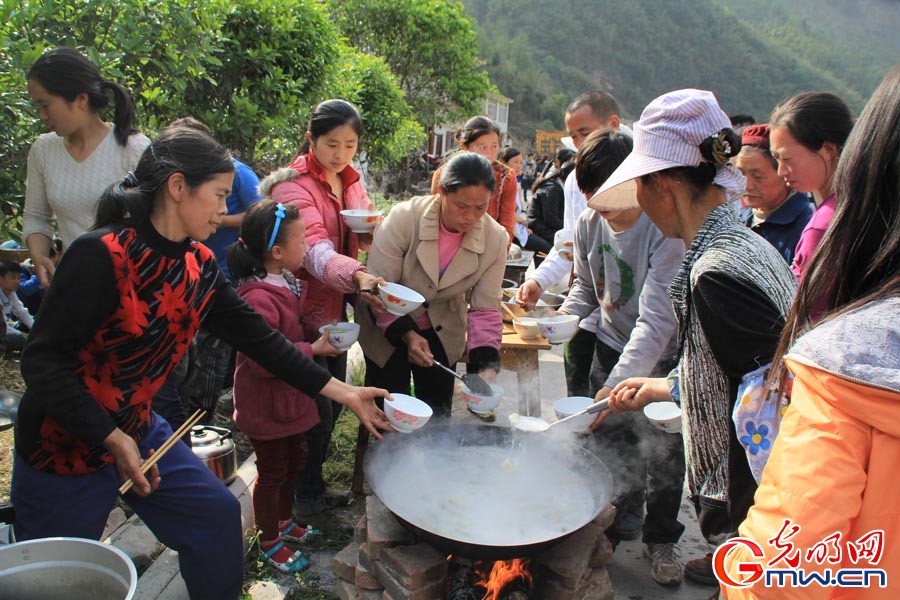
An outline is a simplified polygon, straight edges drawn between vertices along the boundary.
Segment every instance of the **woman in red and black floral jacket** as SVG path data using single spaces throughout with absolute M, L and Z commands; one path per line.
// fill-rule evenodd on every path
M 59 266 L 22 359 L 22 373 L 28 388 L 19 408 L 12 496 L 17 515 L 16 534 L 20 540 L 54 536 L 100 537 L 121 481 L 131 478 L 135 486 L 123 497 L 165 545 L 178 550 L 181 570 L 191 598 L 237 598 L 241 595 L 243 554 L 239 503 L 183 443 L 177 443 L 144 477 L 139 465 L 173 433 L 168 423 L 152 411 L 150 400 L 184 354 L 201 325 L 306 394 L 321 394 L 349 406 L 372 432 L 388 425 L 373 397 L 387 393 L 373 388 L 355 388 L 336 380 L 300 352 L 246 305 L 220 274 L 212 252 L 194 240 L 204 240 L 220 225 L 234 170 L 228 153 L 204 132 L 175 127 L 161 133 L 144 152 L 134 172 L 107 190 L 98 208 L 96 229 L 73 242 Z

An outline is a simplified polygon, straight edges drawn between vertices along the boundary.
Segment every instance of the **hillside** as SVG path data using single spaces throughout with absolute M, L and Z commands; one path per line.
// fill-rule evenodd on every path
M 747 23 L 773 47 L 781 51 L 800 54 L 807 61 L 827 71 L 866 96 L 878 85 L 888 69 L 900 60 L 900 0 L 797 0 L 719 0 L 735 15 Z M 803 40 L 799 45 L 794 40 Z
M 763 120 L 779 100 L 802 90 L 819 89 L 837 92 L 857 111 L 900 52 L 878 44 L 878 36 L 890 30 L 895 12 L 900 19 L 900 3 L 895 0 L 862 0 L 848 11 L 840 0 L 641 0 L 464 0 L 464 5 L 479 25 L 481 53 L 492 81 L 512 100 L 510 123 L 513 134 L 530 140 L 535 128 L 561 128 L 564 107 L 577 93 L 599 87 L 611 91 L 619 100 L 625 117 L 635 118 L 651 99 L 674 88 L 695 87 L 714 90 L 727 113 L 750 113 Z M 878 19 L 887 29 L 865 25 L 866 19 Z M 896 34 L 889 43 L 898 45 Z

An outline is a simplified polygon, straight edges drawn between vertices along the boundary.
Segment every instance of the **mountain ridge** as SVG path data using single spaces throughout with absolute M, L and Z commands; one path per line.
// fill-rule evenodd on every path
M 857 112 L 900 53 L 900 41 L 885 37 L 894 25 L 900 26 L 900 3 L 896 0 L 859 0 L 854 13 L 839 0 L 631 0 L 627 2 L 608 0 L 464 0 L 465 8 L 477 23 L 481 56 L 492 82 L 514 102 L 510 108 L 510 127 L 514 136 L 531 140 L 535 129 L 561 129 L 565 106 L 580 92 L 597 88 L 607 89 L 619 99 L 624 118 L 635 119 L 651 99 L 674 88 L 697 87 L 714 91 L 728 114 L 749 113 L 763 123 L 776 103 L 797 92 L 811 89 L 834 91 Z

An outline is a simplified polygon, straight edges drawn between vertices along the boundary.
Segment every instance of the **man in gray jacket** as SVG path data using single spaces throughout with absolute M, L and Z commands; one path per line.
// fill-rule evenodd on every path
M 634 376 L 665 376 L 675 365 L 677 320 L 666 290 L 684 258 L 685 249 L 681 239 L 667 239 L 639 208 L 599 212 L 587 207 L 575 224 L 574 282 L 560 312 L 596 319 L 593 359 L 590 372 L 590 388 L 597 401 L 606 397 L 617 383 Z M 612 500 L 618 511 L 616 520 L 606 533 L 613 543 L 642 536 L 647 556 L 651 559 L 651 575 L 659 584 L 670 585 L 682 581 L 682 566 L 674 548 L 684 528 L 678 520 L 685 470 L 682 436 L 656 430 L 641 413 L 623 413 L 597 419 L 594 441 L 616 477 L 618 496 Z M 582 192 L 589 198 L 632 150 L 632 139 L 614 132 L 596 131 L 581 145 L 576 166 L 577 183 Z M 646 520 L 641 519 L 645 497 L 647 506 Z

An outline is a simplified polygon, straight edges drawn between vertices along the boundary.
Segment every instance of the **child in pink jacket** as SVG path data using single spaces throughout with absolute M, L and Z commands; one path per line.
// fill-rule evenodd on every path
M 253 490 L 253 503 L 256 526 L 261 531 L 260 549 L 267 562 L 284 572 L 297 572 L 308 566 L 309 561 L 300 551 L 293 552 L 284 545 L 284 541 L 303 542 L 316 532 L 295 524 L 291 516 L 294 488 L 307 456 L 305 433 L 319 422 L 315 401 L 282 381 L 244 354 L 238 353 L 234 383 L 234 422 L 250 439 L 257 456 L 258 477 Z M 228 260 L 233 278 L 240 283 L 238 294 L 274 328 L 278 330 L 302 352 L 309 356 L 334 356 L 341 353 L 323 335 L 311 344 L 304 341 L 302 309 L 307 291 L 291 273 L 301 267 L 306 251 L 305 226 L 296 207 L 265 200 L 247 210 L 241 228 L 241 237 L 228 251 Z

